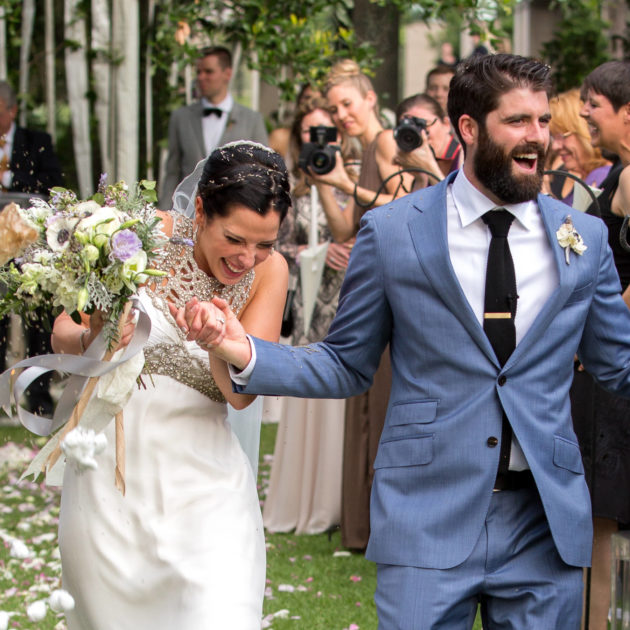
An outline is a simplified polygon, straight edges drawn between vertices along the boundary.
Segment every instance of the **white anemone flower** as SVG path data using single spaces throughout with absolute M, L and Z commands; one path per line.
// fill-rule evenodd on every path
M 46 238 L 48 245 L 52 251 L 64 251 L 68 246 L 72 232 L 78 220 L 75 218 L 70 218 L 62 216 L 57 216 L 51 221 L 46 230 Z

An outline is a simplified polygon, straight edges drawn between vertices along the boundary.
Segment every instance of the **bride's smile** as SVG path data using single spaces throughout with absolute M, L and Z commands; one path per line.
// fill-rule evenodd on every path
M 280 222 L 279 214 L 273 211 L 262 215 L 246 206 L 238 204 L 232 205 L 227 216 L 218 216 L 208 220 L 199 202 L 197 206 L 196 224 L 198 228 L 194 250 L 194 256 L 199 268 L 224 284 L 229 285 L 236 283 L 255 266 L 263 262 L 270 255 L 277 236 Z

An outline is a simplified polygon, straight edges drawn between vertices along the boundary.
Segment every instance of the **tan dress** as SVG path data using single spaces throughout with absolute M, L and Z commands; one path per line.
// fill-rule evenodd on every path
M 342 544 L 348 548 L 362 550 L 366 548 L 370 534 L 369 517 L 370 494 L 374 473 L 373 464 L 384 423 L 391 385 L 391 368 L 389 346 L 383 354 L 378 370 L 374 376 L 373 385 L 367 392 L 347 400 L 345 422 L 342 485 L 342 511 L 341 522 Z M 367 148 L 363 156 L 361 172 L 358 185 L 377 192 L 382 183 L 375 157 L 377 138 Z M 357 226 L 361 217 L 369 208 L 363 208 L 355 204 L 355 218 Z

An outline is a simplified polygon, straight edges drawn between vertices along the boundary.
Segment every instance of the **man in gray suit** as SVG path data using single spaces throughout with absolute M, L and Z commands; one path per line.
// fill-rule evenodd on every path
M 267 144 L 268 138 L 262 115 L 235 102 L 229 91 L 229 85 L 232 74 L 232 59 L 230 51 L 224 47 L 214 46 L 202 50 L 197 63 L 197 86 L 201 98 L 193 104 L 179 108 L 172 113 L 169 123 L 169 149 L 164 180 L 161 184 L 160 190 L 159 207 L 163 209 L 170 209 L 173 192 L 180 181 L 193 171 L 197 163 L 217 147 L 232 141 L 249 140 Z

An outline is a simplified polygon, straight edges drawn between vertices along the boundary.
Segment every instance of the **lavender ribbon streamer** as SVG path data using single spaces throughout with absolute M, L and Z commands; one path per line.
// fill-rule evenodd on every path
M 119 359 L 111 361 L 102 361 L 99 357 L 103 356 L 106 349 L 106 343 L 101 331 L 83 355 L 51 354 L 28 358 L 23 360 L 6 370 L 0 377 L 0 405 L 8 415 L 12 416 L 11 399 L 15 402 L 18 417 L 22 425 L 34 434 L 41 436 L 48 436 L 64 424 L 70 417 L 89 378 L 101 376 L 115 369 L 141 351 L 148 340 L 151 329 L 151 321 L 140 302 L 134 299 L 134 306 L 138 312 L 138 319 L 133 337 Z M 52 371 L 56 371 L 70 375 L 62 394 L 57 404 L 53 418 L 33 414 L 20 406 L 19 402 L 24 392 L 30 384 L 44 374 Z M 11 391 L 11 376 L 15 370 L 23 370 L 16 379 Z

